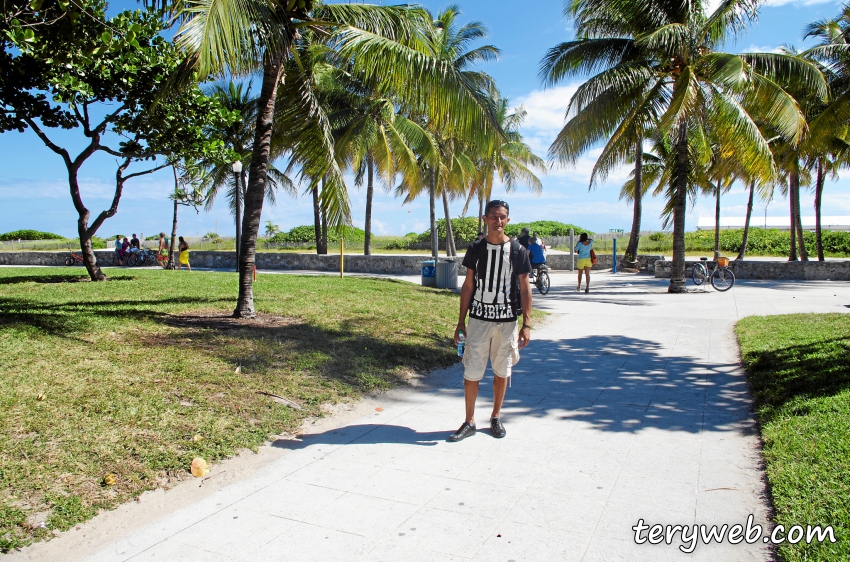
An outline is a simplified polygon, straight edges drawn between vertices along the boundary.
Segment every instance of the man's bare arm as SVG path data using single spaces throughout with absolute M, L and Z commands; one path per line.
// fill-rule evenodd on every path
M 518 346 L 520 349 L 528 345 L 530 338 L 530 331 L 532 304 L 532 291 L 528 274 L 523 274 L 518 276 L 518 280 L 520 285 L 522 312 L 522 325 L 519 331 L 518 338 Z
M 459 339 L 459 333 L 462 329 L 465 333 L 466 327 L 466 320 L 475 287 L 475 271 L 468 267 L 466 277 L 461 288 L 461 292 L 459 318 L 457 326 L 455 331 L 454 338 L 456 345 Z

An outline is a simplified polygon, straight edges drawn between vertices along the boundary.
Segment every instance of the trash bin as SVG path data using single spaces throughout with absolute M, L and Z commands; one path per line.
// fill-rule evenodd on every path
M 443 260 L 438 260 L 436 267 L 436 286 L 437 288 L 457 290 L 458 272 L 458 264 L 452 259 L 445 259 Z
M 434 260 L 426 260 L 422 262 L 421 273 L 421 286 L 436 287 L 436 270 L 434 266 Z

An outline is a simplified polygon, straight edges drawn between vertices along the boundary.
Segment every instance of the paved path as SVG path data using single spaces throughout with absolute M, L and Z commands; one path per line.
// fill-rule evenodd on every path
M 246 478 L 225 486 L 190 505 L 123 534 L 83 559 L 92 561 L 405 561 L 473 560 L 477 561 L 768 560 L 772 554 L 765 544 L 698 544 L 691 555 L 677 551 L 678 539 L 670 545 L 634 544 L 632 526 L 642 517 L 648 524 L 744 524 L 750 513 L 762 525 L 768 520 L 758 445 L 745 378 L 739 368 L 732 327 L 736 320 L 747 315 L 809 311 L 850 312 L 850 283 L 741 281 L 728 293 L 666 295 L 667 280 L 595 273 L 591 294 L 575 293 L 572 274 L 555 274 L 549 296 L 535 296 L 535 305 L 552 313 L 533 333 L 533 343 L 523 353 L 503 408 L 507 437 L 497 441 L 486 431 L 455 445 L 444 441 L 462 420 L 463 408 L 459 366 L 433 374 L 429 388 L 393 393 L 360 417 L 302 438 L 275 442 L 284 451 Z M 490 391 L 486 387 L 478 408 L 479 427 L 487 421 Z

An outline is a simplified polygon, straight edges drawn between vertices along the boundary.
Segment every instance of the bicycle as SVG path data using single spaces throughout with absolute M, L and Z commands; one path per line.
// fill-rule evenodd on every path
M 699 263 L 694 264 L 692 272 L 692 279 L 695 285 L 700 286 L 709 278 L 711 284 L 717 291 L 724 292 L 732 288 L 735 282 L 735 275 L 729 267 L 729 259 L 726 257 L 718 257 L 710 274 L 708 272 L 707 266 L 708 258 L 702 257 Z
M 77 254 L 72 252 L 70 256 L 65 258 L 64 262 L 66 266 L 73 266 L 78 263 L 83 264 L 83 257 L 79 254 Z
M 547 272 L 550 268 L 544 263 L 533 269 L 529 280 L 536 286 L 541 295 L 545 295 L 549 292 L 550 286 L 550 278 Z

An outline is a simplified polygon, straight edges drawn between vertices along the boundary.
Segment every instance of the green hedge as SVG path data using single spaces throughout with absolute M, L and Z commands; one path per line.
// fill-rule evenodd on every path
M 747 253 L 782 256 L 790 253 L 790 232 L 776 229 L 751 228 L 749 232 Z M 823 231 L 822 238 L 825 253 L 835 255 L 850 255 L 850 232 L 838 231 Z M 712 252 L 714 247 L 714 230 L 709 230 L 685 232 L 686 251 L 695 251 Z M 743 235 L 743 229 L 726 229 L 720 231 L 720 251 L 726 254 L 736 254 L 741 246 Z M 649 251 L 656 250 L 662 251 L 672 249 L 672 233 L 657 232 L 641 238 L 640 248 Z M 810 255 L 816 253 L 816 237 L 814 232 L 804 231 L 804 242 Z
M 0 234 L 0 241 L 17 241 L 18 239 L 30 241 L 31 240 L 64 240 L 65 237 L 57 234 L 46 232 L 29 229 L 24 229 Z
M 287 243 L 291 242 L 302 243 L 316 243 L 315 230 L 314 225 L 305 225 L 296 227 L 285 233 L 281 232 L 268 239 L 268 242 L 275 243 Z M 328 241 L 336 243 L 342 238 L 348 241 L 365 241 L 365 231 L 355 227 L 346 227 L 340 232 L 335 229 L 330 228 L 327 233 Z
M 506 234 L 519 236 L 522 228 L 528 227 L 531 232 L 543 237 L 550 236 L 569 236 L 570 229 L 573 228 L 576 236 L 585 231 L 590 237 L 596 233 L 582 227 L 573 224 L 554 221 L 533 221 L 535 222 L 513 223 L 509 223 L 505 229 Z

